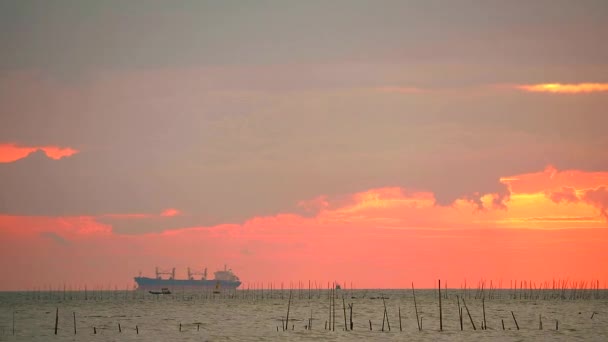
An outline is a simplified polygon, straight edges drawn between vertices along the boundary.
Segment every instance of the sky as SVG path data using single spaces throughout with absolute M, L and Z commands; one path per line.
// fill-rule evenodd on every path
M 557 279 L 607 285 L 608 233 L 608 76 L 608 2 L 600 0 L 468 1 L 159 1 L 0 1 L 0 244 L 1 291 L 52 288 L 132 288 L 134 276 L 177 267 L 177 277 L 186 277 L 186 268 L 217 270 L 228 264 L 248 287 L 334 281 L 361 288 L 433 287 L 440 278 L 455 288 L 491 280 L 496 287 L 523 280 L 539 284 Z

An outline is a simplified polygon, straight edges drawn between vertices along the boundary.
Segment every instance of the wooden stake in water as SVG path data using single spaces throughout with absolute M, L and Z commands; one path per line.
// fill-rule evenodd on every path
M 73 314 L 73 318 L 74 328 L 74 332 L 75 336 L 77 334 L 76 321 L 76 316 L 74 311 Z
M 288 307 L 287 312 L 285 325 L 286 329 L 287 330 L 289 319 L 290 306 L 292 294 L 292 293 L 290 289 L 289 296 Z
M 458 308 L 458 315 L 460 318 L 460 331 L 464 330 L 462 323 L 462 308 Z
M 336 294 L 335 287 L 335 283 L 334 283 L 332 291 L 332 302 L 333 306 L 332 317 L 332 331 L 335 331 L 335 300 Z
M 347 320 L 346 316 L 345 301 L 343 296 L 343 307 L 344 317 L 344 321 L 345 331 L 348 331 Z
M 309 326 L 309 330 L 312 330 L 313 312 L 311 308 L 311 312 Z
M 328 318 L 329 326 L 329 330 L 331 330 L 331 323 L 332 301 L 332 297 L 328 286 L 329 301 Z
M 58 327 L 58 308 L 56 308 L 56 317 L 55 321 L 54 334 L 57 335 Z
M 513 318 L 517 328 L 517 330 L 521 330 L 519 328 L 519 326 L 515 317 L 513 311 L 511 311 L 512 315 Z
M 350 330 L 353 330 L 353 319 L 352 321 L 353 313 L 353 303 L 351 303 L 349 304 L 350 316 Z
M 415 295 L 414 286 L 412 281 L 412 291 L 414 300 L 416 316 L 417 321 L 417 325 L 420 332 L 422 329 L 421 324 L 418 313 L 417 308 L 416 300 Z
M 502 325 L 502 330 L 505 330 L 504 321 L 504 319 L 501 319 Z
M 470 311 L 469 311 L 467 306 L 466 303 L 465 299 L 463 297 L 463 303 L 467 312 L 469 318 L 474 330 L 476 330 L 476 327 L 470 314 Z
M 442 331 L 442 309 L 441 292 L 441 282 L 439 278 L 438 283 L 438 287 L 439 305 L 439 309 L 440 327 L 440 331 Z
M 15 333 L 15 312 L 13 309 L 12 320 L 12 334 L 14 337 Z
M 400 305 L 398 308 L 399 322 L 399 326 L 401 332 L 402 330 L 402 323 L 400 309 Z
M 487 326 L 485 310 L 485 298 L 486 297 L 482 298 L 482 302 L 483 318 L 483 330 L 487 330 Z
M 121 328 L 121 324 L 119 322 L 118 325 L 118 329 L 120 334 L 122 332 Z
M 539 330 L 543 330 L 542 317 L 540 313 L 539 316 Z
M 140 333 L 139 332 L 137 324 L 136 327 L 136 334 Z
M 459 316 L 459 319 L 461 331 L 463 331 L 463 324 L 462 313 L 462 309 L 460 305 L 459 298 L 458 294 L 457 296 L 457 300 Z
M 384 318 L 385 316 L 386 318 L 387 326 L 389 331 L 391 330 L 390 325 L 388 314 L 385 301 L 384 295 L 382 293 L 382 297 L 384 308 L 383 326 L 384 329 Z M 382 329 L 383 332 L 385 330 L 383 329 Z

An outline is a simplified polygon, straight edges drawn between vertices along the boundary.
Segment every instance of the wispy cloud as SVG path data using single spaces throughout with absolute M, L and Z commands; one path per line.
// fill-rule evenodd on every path
M 386 87 L 379 87 L 375 89 L 379 91 L 387 93 L 411 94 L 416 94 L 425 92 L 428 91 L 422 88 L 414 87 L 406 87 L 392 86 L 388 86 Z
M 168 208 L 161 213 L 160 216 L 165 217 L 171 217 L 180 215 L 182 213 L 178 210 L 173 208 Z
M 597 92 L 608 92 L 608 83 L 584 83 L 572 84 L 550 83 L 543 84 L 518 85 L 517 88 L 518 89 L 529 92 L 563 93 L 568 94 L 588 93 Z

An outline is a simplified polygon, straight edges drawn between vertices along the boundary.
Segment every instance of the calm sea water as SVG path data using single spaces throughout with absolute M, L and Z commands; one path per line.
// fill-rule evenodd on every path
M 85 296 L 83 292 L 56 292 L 0 293 L 0 341 L 219 341 L 320 340 L 339 341 L 362 340 L 472 341 L 477 339 L 503 341 L 533 340 L 538 341 L 608 341 L 608 291 L 578 292 L 577 298 L 571 298 L 569 291 L 562 293 L 565 298 L 556 298 L 560 293 L 536 291 L 530 296 L 529 292 L 514 293 L 508 290 L 485 293 L 483 303 L 477 291 L 448 290 L 447 297 L 442 299 L 443 331 L 439 331 L 439 308 L 437 290 L 416 290 L 418 313 L 422 321 L 422 331 L 418 330 L 412 290 L 338 290 L 335 301 L 335 330 L 326 330 L 330 315 L 329 294 L 327 290 L 308 291 L 292 290 L 288 329 L 283 332 L 283 322 L 287 316 L 289 291 L 238 291 L 216 295 L 205 292 L 180 292 L 169 295 L 157 296 L 137 291 L 89 292 Z M 460 330 L 457 295 L 463 308 L 463 331 Z M 463 294 L 477 330 L 473 330 L 469 317 L 462 303 Z M 487 329 L 481 330 L 484 304 Z M 55 317 L 58 308 L 58 333 L 54 335 Z M 353 326 L 351 331 L 349 304 L 352 304 Z M 388 318 L 382 331 L 385 306 Z M 515 314 L 520 330 L 516 328 L 511 312 Z M 76 316 L 76 334 L 74 334 L 74 312 Z M 539 330 L 539 314 L 544 328 Z M 348 330 L 345 330 L 345 311 Z M 312 315 L 312 328 L 308 328 Z

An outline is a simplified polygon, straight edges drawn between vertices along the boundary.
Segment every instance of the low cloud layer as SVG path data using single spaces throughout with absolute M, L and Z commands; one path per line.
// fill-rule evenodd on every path
M 552 167 L 540 172 L 503 177 L 502 181 L 510 190 L 510 198 L 503 201 L 504 209 L 495 205 L 497 194 L 481 194 L 481 206 L 465 198 L 459 199 L 449 206 L 438 206 L 432 192 L 392 188 L 371 189 L 338 198 L 321 195 L 314 200 L 316 213 L 305 216 L 292 213 L 250 217 L 241 224 L 221 224 L 210 226 L 183 226 L 179 220 L 186 215 L 164 216 L 160 213 L 69 217 L 34 217 L 0 216 L 0 267 L 8 271 L 17 270 L 27 262 L 30 272 L 16 276 L 1 284 L 0 289 L 34 288 L 61 279 L 72 286 L 84 286 L 83 282 L 109 284 L 131 287 L 133 276 L 139 273 L 150 274 L 156 265 L 162 268 L 178 267 L 178 277 L 184 277 L 186 267 L 216 269 L 227 263 L 247 282 L 279 282 L 304 276 L 321 281 L 340 279 L 352 281 L 360 287 L 395 286 L 406 287 L 411 280 L 422 286 L 431 286 L 438 272 L 451 283 L 461 282 L 464 273 L 468 279 L 508 279 L 524 277 L 539 282 L 558 278 L 607 280 L 590 264 L 581 261 L 591 258 L 599 263 L 608 262 L 601 246 L 608 242 L 605 195 L 608 173 L 591 173 L 573 170 L 559 171 Z M 178 227 L 151 233 L 134 234 L 113 226 L 120 221 L 162 222 L 165 227 Z M 565 189 L 573 189 L 581 198 L 577 201 L 554 197 Z M 276 269 L 277 259 L 291 267 Z M 527 263 L 513 264 L 513 259 L 523 258 Z M 404 269 L 396 275 L 388 270 Z M 499 267 L 482 267 L 488 263 Z M 30 253 L 21 254 L 25 247 Z

